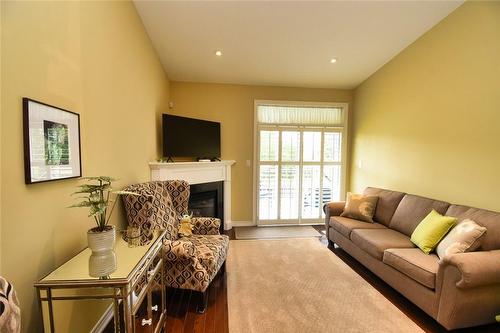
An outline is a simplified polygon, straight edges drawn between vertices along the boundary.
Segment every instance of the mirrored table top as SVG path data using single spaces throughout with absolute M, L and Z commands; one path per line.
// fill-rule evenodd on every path
M 156 232 L 151 242 L 146 245 L 133 247 L 129 247 L 128 243 L 117 232 L 116 242 L 114 251 L 93 255 L 90 249 L 86 248 L 65 263 L 60 266 L 38 282 L 36 285 L 51 284 L 57 281 L 62 283 L 69 282 L 83 283 L 101 280 L 126 280 L 133 273 L 135 268 L 140 264 L 147 253 L 161 240 L 160 237 L 164 234 L 161 232 Z

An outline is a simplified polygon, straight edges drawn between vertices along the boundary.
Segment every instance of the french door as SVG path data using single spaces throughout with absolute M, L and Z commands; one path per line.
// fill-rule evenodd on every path
M 343 195 L 345 184 L 345 137 L 344 127 L 290 126 L 260 124 L 255 126 L 257 131 L 256 196 L 256 206 L 257 224 L 262 225 L 299 224 L 310 224 L 323 223 L 324 214 L 322 208 L 324 203 L 336 200 L 340 200 Z

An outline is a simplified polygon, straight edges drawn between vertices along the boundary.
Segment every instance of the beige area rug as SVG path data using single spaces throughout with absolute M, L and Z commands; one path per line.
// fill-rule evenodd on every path
M 307 333 L 318 332 L 402 333 L 423 331 L 388 300 L 353 271 L 316 239 L 281 239 L 277 240 L 231 240 L 227 263 L 229 326 L 230 333 L 303 332 Z
M 265 239 L 288 238 L 296 238 L 317 237 L 321 237 L 321 234 L 312 227 L 310 226 L 286 226 L 268 227 L 262 226 L 264 227 L 235 227 L 235 238 L 240 240 L 247 239 Z

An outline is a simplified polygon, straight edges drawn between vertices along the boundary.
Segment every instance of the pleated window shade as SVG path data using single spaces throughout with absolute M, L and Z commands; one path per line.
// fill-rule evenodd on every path
M 344 110 L 340 107 L 328 107 L 306 106 L 294 106 L 272 105 L 258 105 L 257 110 L 258 124 L 295 125 L 323 126 L 340 127 L 344 126 Z

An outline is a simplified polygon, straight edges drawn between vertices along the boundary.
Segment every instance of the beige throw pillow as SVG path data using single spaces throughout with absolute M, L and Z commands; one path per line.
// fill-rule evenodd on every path
M 374 216 L 378 198 L 377 196 L 366 196 L 359 194 L 355 194 L 348 192 L 347 197 L 346 204 L 343 213 L 340 215 L 343 217 L 347 217 L 367 222 L 373 223 L 373 216 Z
M 441 241 L 436 248 L 437 255 L 442 259 L 446 256 L 458 253 L 469 252 L 476 250 L 481 244 L 482 239 L 486 234 L 487 229 L 484 227 L 469 219 L 465 219 L 457 224 Z

